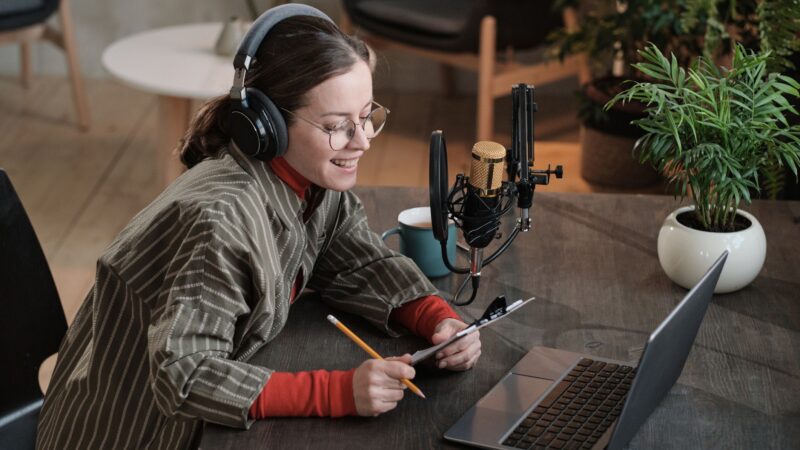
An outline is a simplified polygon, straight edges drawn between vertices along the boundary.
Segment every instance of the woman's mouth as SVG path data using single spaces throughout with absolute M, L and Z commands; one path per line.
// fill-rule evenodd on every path
M 352 159 L 345 159 L 331 160 L 332 163 L 337 166 L 343 168 L 353 168 L 357 166 L 358 158 L 354 158 Z

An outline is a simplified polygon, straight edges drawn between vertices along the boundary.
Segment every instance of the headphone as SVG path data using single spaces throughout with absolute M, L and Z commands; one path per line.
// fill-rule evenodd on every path
M 277 106 L 261 91 L 253 87 L 244 87 L 246 73 L 255 58 L 255 54 L 268 32 L 278 23 L 289 17 L 298 16 L 313 16 L 333 22 L 329 17 L 314 7 L 301 4 L 284 4 L 268 10 L 257 19 L 243 38 L 233 62 L 235 72 L 233 84 L 229 94 L 231 105 L 228 123 L 228 133 L 236 145 L 243 153 L 265 161 L 284 155 L 288 145 L 288 133 L 285 121 Z

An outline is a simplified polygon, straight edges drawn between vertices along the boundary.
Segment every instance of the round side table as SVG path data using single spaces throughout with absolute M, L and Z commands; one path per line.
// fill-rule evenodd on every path
M 232 84 L 234 72 L 232 58 L 219 56 L 212 50 L 222 27 L 222 23 L 201 23 L 155 29 L 132 35 L 115 42 L 105 49 L 102 56 L 103 65 L 114 77 L 137 89 L 157 94 L 159 115 L 157 145 L 162 158 L 158 165 L 165 186 L 182 172 L 182 166 L 175 150 L 189 123 L 192 99 L 207 100 L 216 96 L 227 94 Z

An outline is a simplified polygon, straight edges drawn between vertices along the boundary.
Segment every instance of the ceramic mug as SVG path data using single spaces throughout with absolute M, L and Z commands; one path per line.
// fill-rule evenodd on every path
M 432 230 L 430 207 L 417 207 L 401 211 L 398 216 L 398 226 L 384 232 L 381 236 L 383 240 L 394 234 L 398 234 L 400 238 L 400 252 L 413 260 L 426 276 L 431 278 L 444 276 L 450 273 L 442 259 L 441 246 L 440 242 L 435 239 Z M 455 264 L 456 258 L 456 228 L 451 219 L 448 223 L 447 255 L 451 264 Z

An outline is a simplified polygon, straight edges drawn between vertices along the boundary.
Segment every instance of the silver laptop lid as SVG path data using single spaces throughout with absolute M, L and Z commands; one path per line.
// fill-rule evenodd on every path
M 692 288 L 670 314 L 651 334 L 646 344 L 639 362 L 636 376 L 607 448 L 612 450 L 621 448 L 630 441 L 644 422 L 667 394 L 680 375 L 699 329 L 728 254 L 727 249 L 711 266 L 698 283 Z

